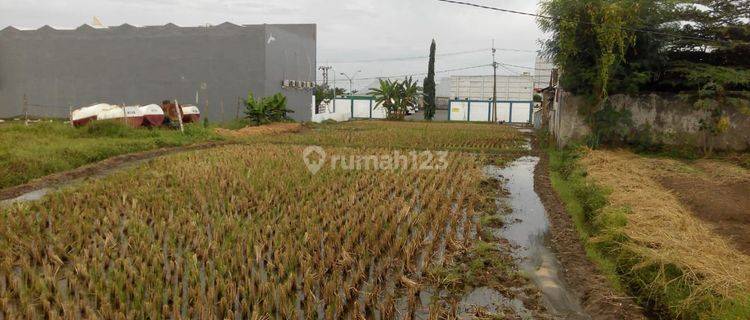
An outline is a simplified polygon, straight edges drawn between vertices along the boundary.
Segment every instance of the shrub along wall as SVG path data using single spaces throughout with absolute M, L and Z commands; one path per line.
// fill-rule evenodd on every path
M 619 119 L 619 123 L 625 130 L 626 142 L 638 144 L 660 144 L 672 146 L 681 146 L 704 147 L 704 134 L 700 129 L 700 121 L 706 117 L 706 113 L 694 107 L 692 103 L 674 94 L 651 94 L 633 95 L 620 94 L 611 96 L 610 103 L 614 110 L 619 111 L 628 110 L 626 119 Z M 574 141 L 583 141 L 592 133 L 584 118 L 577 111 L 579 107 L 589 103 L 587 98 L 564 93 L 553 117 L 558 117 L 551 122 L 556 123 L 552 129 L 556 136 L 560 145 L 565 146 Z M 730 123 L 729 130 L 710 140 L 717 150 L 746 151 L 750 150 L 750 110 L 726 107 L 727 116 Z

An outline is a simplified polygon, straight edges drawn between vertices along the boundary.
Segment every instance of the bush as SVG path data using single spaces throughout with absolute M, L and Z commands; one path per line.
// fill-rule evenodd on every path
M 607 205 L 607 200 L 603 191 L 592 183 L 580 183 L 575 186 L 574 190 L 574 194 L 580 203 L 587 223 L 593 224 L 597 218 L 598 212 Z
M 133 135 L 134 129 L 128 126 L 121 121 L 113 120 L 108 120 L 106 121 L 95 121 L 80 129 L 78 129 L 83 131 L 84 135 L 91 137 L 127 137 Z
M 285 96 L 279 93 L 275 95 L 256 100 L 254 97 L 252 92 L 249 92 L 247 100 L 245 100 L 246 108 L 246 118 L 252 123 L 256 125 L 260 125 L 289 120 L 287 113 L 292 113 L 295 111 L 287 109 L 287 100 Z
M 589 116 L 588 122 L 590 123 L 592 130 L 592 134 L 588 137 L 587 142 L 588 146 L 592 148 L 597 148 L 601 145 L 622 145 L 626 143 L 629 137 L 630 129 L 633 125 L 632 114 L 628 109 L 618 110 L 607 100 L 602 109 Z
M 551 164 L 551 169 L 559 173 L 563 179 L 568 180 L 576 169 L 577 168 L 576 161 L 575 161 L 578 156 L 576 152 L 571 149 L 567 149 L 560 151 L 559 157 L 560 157 L 559 161 L 556 161 Z

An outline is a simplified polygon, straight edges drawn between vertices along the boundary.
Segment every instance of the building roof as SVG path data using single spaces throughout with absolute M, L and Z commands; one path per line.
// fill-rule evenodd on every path
M 58 31 L 91 30 L 114 29 L 134 29 L 157 28 L 234 28 L 253 27 L 262 25 L 264 24 L 236 24 L 229 22 L 225 22 L 218 25 L 211 25 L 209 24 L 196 26 L 182 27 L 172 23 L 167 23 L 164 25 L 147 25 L 143 26 L 139 25 L 134 25 L 126 23 L 118 26 L 111 26 L 95 25 L 87 23 L 76 27 L 66 27 L 45 25 L 37 28 L 22 26 L 8 26 L 0 30 L 0 32 L 9 31 Z

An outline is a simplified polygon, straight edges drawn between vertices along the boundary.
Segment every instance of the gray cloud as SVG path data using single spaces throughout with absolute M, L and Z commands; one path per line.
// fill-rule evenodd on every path
M 350 0 L 346 1 L 304 0 L 271 1 L 263 0 L 100 0 L 96 1 L 76 0 L 0 0 L 0 28 L 9 25 L 36 27 L 47 25 L 71 28 L 90 22 L 93 16 L 97 16 L 106 24 L 160 25 L 170 22 L 183 26 L 217 24 L 227 21 L 240 24 L 279 23 L 316 23 L 318 27 L 318 58 L 320 65 L 330 61 L 352 61 L 421 56 L 426 55 L 431 39 L 436 38 L 439 52 L 455 52 L 489 48 L 494 38 L 497 47 L 534 50 L 538 47 L 537 41 L 542 35 L 532 18 L 442 3 L 432 0 Z M 337 71 L 351 74 L 358 70 L 363 70 L 359 77 L 368 77 L 426 72 L 426 60 L 401 61 L 335 64 Z M 438 58 L 438 69 L 450 69 L 491 63 L 491 57 L 489 50 L 485 52 Z M 527 0 L 473 0 L 473 2 L 524 11 L 536 12 L 536 2 Z M 499 60 L 511 64 L 533 66 L 535 53 L 499 51 Z M 462 71 L 455 74 L 490 74 L 492 68 Z M 359 86 L 370 84 L 363 80 Z M 512 69 L 519 73 L 523 69 Z

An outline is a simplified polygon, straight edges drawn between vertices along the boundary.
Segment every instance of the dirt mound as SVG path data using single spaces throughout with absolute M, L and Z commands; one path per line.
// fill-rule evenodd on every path
M 301 124 L 297 123 L 279 123 L 275 124 L 272 124 L 260 126 L 252 126 L 237 130 L 231 130 L 219 128 L 215 130 L 219 135 L 236 138 L 239 138 L 262 135 L 285 133 L 293 133 L 300 132 L 303 128 Z

